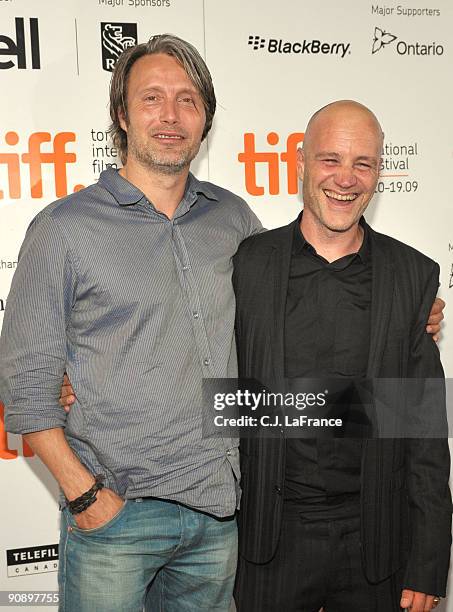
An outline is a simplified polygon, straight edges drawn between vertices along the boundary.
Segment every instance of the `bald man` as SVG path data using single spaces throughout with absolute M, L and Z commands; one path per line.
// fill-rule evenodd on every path
M 269 389 L 299 378 L 335 378 L 347 387 L 351 379 L 444 378 L 437 347 L 423 331 L 438 285 L 439 265 L 412 248 L 372 230 L 362 216 L 375 193 L 384 134 L 372 111 L 354 101 L 339 101 L 322 108 L 310 120 L 298 159 L 298 173 L 303 185 L 304 210 L 292 224 L 245 240 L 235 258 L 234 284 L 237 302 L 237 334 L 240 377 L 257 379 Z M 451 539 L 451 500 L 448 485 L 450 458 L 446 439 L 287 439 L 284 433 L 273 439 L 241 439 L 242 496 L 240 515 L 240 559 L 236 585 L 236 601 L 239 612 L 317 612 L 322 605 L 325 612 L 396 612 L 401 607 L 416 612 L 430 611 L 445 594 Z

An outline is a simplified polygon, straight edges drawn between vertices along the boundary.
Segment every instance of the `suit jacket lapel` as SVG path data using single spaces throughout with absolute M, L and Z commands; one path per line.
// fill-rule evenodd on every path
M 378 378 L 383 354 L 388 337 L 388 331 L 394 291 L 394 270 L 390 255 L 380 244 L 379 235 L 367 226 L 370 236 L 372 264 L 372 292 L 370 342 L 367 371 L 367 379 Z M 372 495 L 376 505 L 378 505 L 379 493 L 384 483 L 381 468 L 385 446 L 380 439 L 364 439 L 363 443 L 362 466 L 362 500 L 364 496 L 364 489 L 368 490 L 365 497 Z
M 294 226 L 298 223 L 298 219 L 296 221 L 285 227 L 283 232 L 279 236 L 274 245 L 274 251 L 271 260 L 273 281 L 274 285 L 273 298 L 273 317 L 272 340 L 273 353 L 272 358 L 275 379 L 281 381 L 284 377 L 284 340 L 286 300 L 290 267 Z
M 367 373 L 369 378 L 378 376 L 387 337 L 394 290 L 394 270 L 390 255 L 382 247 L 379 240 L 379 236 L 368 226 L 367 228 L 370 233 L 371 243 L 372 271 L 372 293 L 370 342 Z

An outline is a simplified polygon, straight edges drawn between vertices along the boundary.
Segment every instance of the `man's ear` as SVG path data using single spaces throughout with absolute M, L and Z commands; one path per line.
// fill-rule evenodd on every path
M 297 148 L 297 173 L 299 180 L 303 180 L 304 171 L 305 165 L 305 155 L 304 151 L 302 147 Z
M 118 111 L 118 117 L 121 128 L 127 133 L 127 123 L 125 114 L 122 108 L 121 107 Z

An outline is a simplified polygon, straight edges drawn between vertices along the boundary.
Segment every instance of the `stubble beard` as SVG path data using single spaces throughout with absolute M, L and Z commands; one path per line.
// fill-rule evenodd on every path
M 175 175 L 179 174 L 188 168 L 198 152 L 190 148 L 181 149 L 179 156 L 175 158 L 171 153 L 168 157 L 163 153 L 156 153 L 152 148 L 144 143 L 138 143 L 132 138 L 128 143 L 128 155 L 132 155 L 141 165 L 152 172 L 164 175 Z
M 315 199 L 315 205 L 309 205 L 312 213 L 318 225 L 325 230 L 335 233 L 344 233 L 350 230 L 358 221 L 366 208 L 366 206 L 361 209 L 359 213 L 355 211 L 354 217 L 349 220 L 346 220 L 342 223 L 339 222 L 336 224 L 329 223 L 323 211 L 323 209 L 319 201 Z

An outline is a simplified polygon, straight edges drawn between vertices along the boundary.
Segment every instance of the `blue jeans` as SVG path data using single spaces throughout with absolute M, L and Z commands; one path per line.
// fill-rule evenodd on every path
M 106 524 L 92 530 L 82 530 L 77 527 L 73 517 L 65 508 L 62 513 L 59 564 L 60 612 L 142 612 L 147 592 L 146 610 L 150 612 L 228 612 L 232 596 L 237 560 L 237 533 L 235 520 L 219 520 L 175 503 L 146 498 L 137 500 L 127 500 L 121 511 Z

